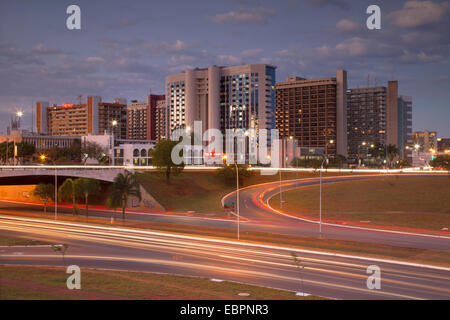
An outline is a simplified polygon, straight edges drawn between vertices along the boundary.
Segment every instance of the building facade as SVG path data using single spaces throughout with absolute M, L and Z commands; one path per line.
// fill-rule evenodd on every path
M 437 150 L 439 153 L 450 154 L 450 138 L 437 138 Z
M 127 139 L 137 139 L 156 140 L 157 134 L 156 136 L 157 117 L 156 119 L 157 107 L 158 103 L 162 101 L 163 103 L 165 100 L 165 95 L 153 95 L 151 94 L 147 96 L 147 102 L 137 102 L 136 100 L 132 101 L 127 110 Z
M 370 157 L 370 149 L 379 144 L 384 146 L 392 144 L 396 146 L 399 150 L 399 158 L 411 161 L 412 133 L 412 97 L 398 96 L 398 81 L 389 81 L 387 86 L 380 86 L 352 89 L 347 90 L 347 117 L 348 153 L 350 158 L 365 158 Z
M 359 158 L 367 156 L 371 147 L 376 144 L 385 145 L 387 137 L 386 132 L 387 87 L 370 87 L 366 88 L 349 89 L 347 92 L 347 97 L 348 151 L 349 157 Z
M 240 66 L 224 67 L 212 66 L 202 69 L 187 70 L 183 73 L 166 76 L 166 96 L 168 123 L 168 134 L 178 128 L 193 127 L 195 121 L 202 121 L 203 131 L 211 128 L 220 129 L 223 133 L 227 129 L 268 129 L 275 129 L 275 67 L 263 64 L 253 64 Z
M 38 133 L 59 136 L 83 136 L 89 134 L 97 134 L 105 132 L 113 132 L 117 137 L 125 139 L 127 132 L 127 120 L 126 101 L 123 99 L 117 99 L 112 103 L 102 102 L 101 97 L 95 96 L 88 96 L 86 104 L 66 104 L 49 106 L 49 102 L 36 102 L 36 124 Z
M 298 147 L 313 148 L 322 148 L 325 154 L 340 154 L 346 156 L 347 152 L 347 119 L 346 115 L 347 111 L 346 107 L 347 73 L 345 70 L 338 70 L 335 77 L 308 80 L 303 78 L 295 77 L 288 77 L 285 82 L 280 82 L 276 84 L 276 126 L 279 130 L 280 138 L 292 138 L 297 141 Z
M 425 130 L 426 131 L 417 131 L 412 133 L 412 142 L 416 150 L 420 151 L 421 152 L 429 152 L 430 150 L 431 149 L 438 150 L 438 142 L 437 133 L 438 132 Z
M 400 96 L 398 99 L 398 144 L 399 154 L 400 158 L 407 161 L 411 164 L 412 162 L 412 149 L 414 148 L 412 134 L 412 97 L 408 96 Z
M 155 133 L 156 135 L 155 140 L 158 142 L 165 139 L 168 139 L 169 135 L 168 132 L 169 125 L 168 127 L 167 105 L 165 100 L 158 100 L 157 102 L 155 114 Z
M 35 133 L 25 130 L 16 129 L 18 130 L 11 130 L 9 135 L 4 135 L 0 136 L 0 143 L 7 142 L 11 142 L 20 143 L 22 142 L 32 144 L 35 148 L 37 152 L 43 150 L 47 150 L 56 147 L 63 148 L 67 148 L 71 147 L 75 143 L 80 143 L 80 138 L 72 136 L 53 136 Z

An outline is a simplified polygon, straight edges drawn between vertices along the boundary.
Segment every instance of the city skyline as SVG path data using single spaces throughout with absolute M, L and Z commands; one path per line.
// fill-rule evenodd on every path
M 277 83 L 289 76 L 298 76 L 307 78 L 326 77 L 338 69 L 348 70 L 348 88 L 366 87 L 370 76 L 370 85 L 386 85 L 388 80 L 399 80 L 399 95 L 413 96 L 413 131 L 428 130 L 437 131 L 440 137 L 450 137 L 450 129 L 446 121 L 450 116 L 450 112 L 446 107 L 449 100 L 449 35 L 441 31 L 448 29 L 449 5 L 447 1 L 381 1 L 382 29 L 369 31 L 365 26 L 367 2 L 310 0 L 277 2 L 244 0 L 231 0 L 220 3 L 207 1 L 159 3 L 133 2 L 129 4 L 78 1 L 82 17 L 81 31 L 69 31 L 65 26 L 67 1 L 59 3 L 19 1 L 1 4 L 2 20 L 0 31 L 0 69 L 1 75 L 0 122 L 5 132 L 11 116 L 18 108 L 24 111 L 23 128 L 31 127 L 31 113 L 33 102 L 43 100 L 58 104 L 76 102 L 78 94 L 102 96 L 106 102 L 118 97 L 141 100 L 145 98 L 151 88 L 153 93 L 164 93 L 164 80 L 167 75 L 198 67 L 213 65 L 230 66 L 251 63 L 265 63 L 277 66 Z

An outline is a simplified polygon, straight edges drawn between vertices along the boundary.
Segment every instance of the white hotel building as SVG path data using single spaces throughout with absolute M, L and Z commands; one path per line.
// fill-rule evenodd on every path
M 169 119 L 168 123 L 170 132 L 178 128 L 193 127 L 195 121 L 202 121 L 203 131 L 212 128 L 220 129 L 223 133 L 227 129 L 274 129 L 275 125 L 275 71 L 276 67 L 264 64 L 252 64 L 246 65 L 227 67 L 211 66 L 207 68 L 187 70 L 182 73 L 166 76 L 166 100 Z

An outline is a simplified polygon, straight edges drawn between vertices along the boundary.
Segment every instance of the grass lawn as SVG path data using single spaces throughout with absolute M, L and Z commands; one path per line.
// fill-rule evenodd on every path
M 85 269 L 81 269 L 81 290 L 67 290 L 66 285 L 67 275 L 64 268 L 54 267 L 4 266 L 0 267 L 0 281 L 1 287 L 0 300 L 21 299 L 145 299 L 153 300 L 160 299 L 171 300 L 175 299 L 208 300 L 214 299 L 221 300 L 253 299 L 260 300 L 266 299 L 271 300 L 280 299 L 284 300 L 293 299 L 321 299 L 316 296 L 299 297 L 292 292 L 230 282 L 213 282 L 206 278 L 192 277 L 150 273 Z M 250 293 L 248 297 L 237 296 L 240 293 Z
M 36 240 L 32 240 L 23 238 L 18 238 L 12 237 L 0 236 L 0 246 L 19 246 L 38 245 L 43 245 L 50 244 L 45 242 Z
M 153 172 L 137 173 L 139 183 L 164 207 L 169 211 L 194 211 L 202 213 L 224 213 L 221 203 L 222 197 L 235 190 L 235 185 L 226 185 L 216 177 L 215 172 L 182 172 L 181 174 L 171 176 L 171 183 L 167 186 L 164 174 Z M 254 185 L 255 184 L 278 181 L 280 175 L 262 175 L 256 171 L 253 176 L 249 177 L 244 180 L 244 186 Z M 318 177 L 318 173 L 301 172 L 297 174 L 290 172 L 282 172 L 282 180 Z M 338 173 L 330 173 L 324 175 L 342 175 Z
M 331 220 L 362 222 L 370 222 L 370 224 L 440 230 L 444 228 L 450 228 L 450 179 L 446 177 L 411 177 L 399 176 L 368 181 L 350 181 L 323 185 L 322 211 L 324 219 Z M 309 217 L 318 218 L 319 206 L 319 186 L 300 188 L 283 193 L 283 211 Z M 279 209 L 279 194 L 271 199 L 270 203 L 272 207 Z

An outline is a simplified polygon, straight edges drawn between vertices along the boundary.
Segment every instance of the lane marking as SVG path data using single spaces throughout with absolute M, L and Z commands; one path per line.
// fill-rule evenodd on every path
M 210 242 L 256 248 L 263 248 L 276 250 L 293 251 L 309 254 L 337 257 L 351 259 L 356 259 L 364 261 L 372 261 L 400 265 L 446 271 L 450 272 L 450 268 L 446 267 L 425 264 L 421 264 L 380 258 L 371 258 L 360 256 L 328 252 L 310 250 L 293 248 L 278 246 L 241 242 L 237 242 L 229 240 L 225 240 L 208 238 L 160 232 L 128 229 L 126 228 L 115 228 L 99 226 L 94 226 L 70 223 L 62 222 L 40 220 L 38 219 L 29 219 L 17 217 L 0 216 L 1 219 L 26 222 L 35 222 L 51 225 L 56 225 L 101 230 L 119 232 L 126 232 L 138 234 L 160 236 L 172 238 Z

